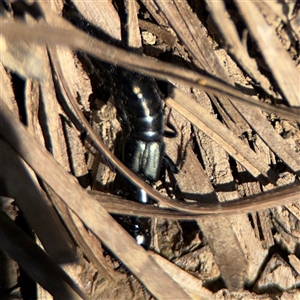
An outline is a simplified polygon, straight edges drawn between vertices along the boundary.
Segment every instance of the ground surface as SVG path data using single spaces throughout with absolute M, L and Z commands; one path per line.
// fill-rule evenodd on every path
M 124 4 L 119 0 L 114 6 L 109 2 L 63 2 L 58 0 L 47 4 L 43 2 L 1 4 L 1 21 L 3 33 L 1 37 L 1 120 L 0 131 L 1 162 L 0 171 L 1 195 L 0 242 L 1 250 L 0 299 L 77 299 L 90 297 L 96 299 L 209 299 L 299 299 L 300 271 L 300 212 L 299 199 L 300 145 L 299 112 L 291 107 L 300 107 L 299 63 L 300 15 L 298 1 L 269 2 L 211 1 L 141 1 Z M 113 90 L 118 88 L 99 59 L 157 78 L 167 121 L 174 125 L 178 133 L 177 138 L 165 138 L 166 152 L 180 170 L 178 175 L 162 168 L 160 179 L 152 186 L 163 196 L 155 207 L 147 207 L 121 200 L 115 195 L 124 189 L 122 165 L 112 160 L 100 143 L 104 143 L 111 152 L 120 157 L 126 135 L 119 124 L 120 114 L 116 110 Z M 140 248 L 106 212 L 151 217 L 152 240 L 148 254 Z M 26 23 L 15 23 L 16 16 L 21 16 Z M 38 249 L 37 245 L 43 246 L 51 259 Z M 108 44 L 97 44 L 91 37 L 103 40 Z M 127 52 L 114 52 L 113 44 Z M 286 188 L 281 192 L 271 192 L 278 187 Z M 59 262 L 69 278 L 55 264 Z M 61 167 L 54 162 L 45 149 L 54 157 Z M 24 132 L 19 120 L 28 127 Z M 70 24 L 86 32 L 85 36 Z M 140 55 L 135 57 L 129 56 L 132 51 Z M 84 114 L 79 115 L 72 103 Z M 263 192 L 269 193 L 262 198 L 258 197 Z M 87 128 L 86 121 L 92 125 L 92 129 Z M 157 211 L 157 207 L 170 209 Z

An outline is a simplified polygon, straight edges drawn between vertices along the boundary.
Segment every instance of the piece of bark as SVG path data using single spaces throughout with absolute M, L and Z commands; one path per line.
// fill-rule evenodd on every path
M 266 294 L 260 295 L 258 295 L 249 291 L 230 292 L 226 290 L 223 289 L 214 294 L 214 300 L 234 300 L 238 299 L 249 300 L 272 300 L 274 299 Z
M 198 300 L 207 300 L 212 299 L 212 293 L 202 286 L 202 281 L 199 279 L 193 276 L 181 269 L 162 257 L 158 255 L 151 251 L 151 256 L 160 264 L 167 274 L 169 274 L 193 299 Z
M 300 274 L 300 261 L 297 257 L 296 255 L 292 254 L 291 253 L 288 257 L 289 261 L 290 264 L 297 273 L 299 276 Z
M 194 273 L 202 279 L 205 284 L 206 281 L 210 282 L 215 280 L 220 277 L 220 272 L 217 265 L 213 255 L 208 245 L 197 250 L 187 253 L 176 259 L 174 261 L 175 264 L 189 272 Z
M 288 289 L 295 288 L 300 282 L 300 276 L 296 274 L 290 266 L 276 253 L 270 260 L 264 269 L 259 279 L 255 285 L 254 290 L 259 293 L 264 293 L 268 292 L 269 293 L 288 290 Z
M 236 27 L 229 15 L 226 9 L 224 1 L 206 1 L 206 5 L 210 13 L 211 17 L 217 26 L 223 37 L 228 48 L 228 52 L 232 54 L 242 67 L 246 71 L 248 75 L 255 79 L 265 91 L 269 94 L 274 94 L 271 90 L 271 85 L 268 79 L 264 75 L 260 73 L 255 59 L 250 57 L 248 53 L 247 49 L 240 38 Z
M 294 172 L 299 172 L 300 168 L 300 161 L 298 156 L 295 151 L 283 137 L 276 133 L 276 131 L 274 128 L 266 118 L 265 114 L 260 111 L 262 110 L 246 105 L 235 104 L 238 109 L 254 131 L 255 131 L 268 147 L 288 165 L 292 168 Z M 232 60 L 227 53 L 223 50 L 218 50 L 216 54 L 226 67 L 226 72 L 230 77 L 232 81 L 242 89 L 244 88 L 248 94 L 253 95 L 253 98 L 255 98 L 256 92 L 249 84 L 241 70 L 237 66 Z
M 32 228 L 38 236 L 50 257 L 59 263 L 63 263 L 70 262 L 75 260 L 75 249 L 74 245 L 52 206 L 50 204 L 41 192 L 34 174 L 20 157 L 16 156 L 11 147 L 1 140 L 1 150 L 2 158 L 5 163 L 2 164 L 1 177 L 4 179 L 5 185 L 9 193 L 16 201 L 19 207 Z M 45 219 L 47 220 L 47 224 L 45 223 Z
M 79 289 L 65 272 L 60 268 L 54 262 L 42 249 L 37 246 L 35 242 L 8 218 L 2 211 L 0 214 L 0 231 L 1 229 L 0 239 L 1 249 L 6 251 L 32 278 L 50 292 L 56 299 L 88 299 L 88 297 Z M 21 242 L 22 247 L 19 246 Z
M 262 55 L 272 72 L 283 94 L 288 102 L 292 106 L 300 106 L 299 89 L 299 75 L 292 60 L 282 46 L 278 38 L 272 28 L 269 26 L 255 3 L 249 2 L 245 5 L 244 1 L 234 0 L 240 12 L 248 26 L 250 33 L 257 43 Z M 281 57 L 280 61 L 278 61 L 277 57 Z
M 107 0 L 101 2 L 101 6 L 99 3 L 91 1 L 85 2 L 87 1 L 79 1 L 75 0 L 74 3 L 77 8 L 82 15 L 92 24 L 97 26 L 103 30 L 110 35 L 113 39 L 120 40 L 121 38 L 121 27 L 119 17 L 117 12 L 111 1 Z

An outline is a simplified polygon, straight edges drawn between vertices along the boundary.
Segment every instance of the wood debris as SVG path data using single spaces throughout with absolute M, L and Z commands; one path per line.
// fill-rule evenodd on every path
M 122 1 L 69 1 L 2 1 L 0 5 L 0 98 L 0 207 L 0 266 L 6 272 L 0 272 L 0 298 L 37 299 L 186 299 L 268 299 L 299 300 L 300 270 L 300 206 L 299 202 L 300 146 L 299 25 L 300 11 L 298 1 L 171 1 L 152 0 Z M 151 187 L 126 168 L 119 160 L 124 138 L 114 100 L 104 87 L 108 82 L 99 68 L 99 61 L 115 65 L 156 78 L 164 100 L 166 121 L 174 125 L 179 135 L 166 140 L 166 152 L 181 170 L 177 175 L 163 169 L 159 181 Z M 149 252 L 140 247 L 110 214 L 135 215 L 152 218 L 152 243 Z M 121 199 L 117 195 L 122 187 L 123 175 L 144 190 L 159 204 L 149 207 Z

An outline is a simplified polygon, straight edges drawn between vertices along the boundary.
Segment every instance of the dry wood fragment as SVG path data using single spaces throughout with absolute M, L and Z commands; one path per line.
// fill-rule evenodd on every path
M 75 250 L 74 245 L 54 210 L 50 205 L 49 201 L 42 194 L 37 184 L 37 179 L 25 163 L 17 156 L 13 152 L 11 148 L 7 145 L 5 141 L 1 139 L 1 156 L 4 162 L 1 169 L 1 177 L 7 179 L 5 183 L 9 194 L 12 197 L 17 201 L 19 207 L 43 244 L 50 257 L 55 261 L 59 263 L 65 263 L 75 261 Z M 48 223 L 44 223 L 46 219 Z
M 54 263 L 54 261 L 49 258 L 42 249 L 37 246 L 32 239 L 27 236 L 23 231 L 10 220 L 8 216 L 1 212 L 0 216 L 1 244 L 1 248 L 10 254 L 11 257 L 21 265 L 24 269 L 28 271 L 35 280 L 51 293 L 54 297 L 64 299 L 89 299 L 74 283 L 67 274 Z M 22 247 L 18 246 L 21 241 Z M 42 260 L 43 264 L 40 263 Z
M 278 255 L 274 255 L 270 260 L 267 265 L 256 284 L 255 291 L 260 293 L 264 293 L 268 292 L 270 293 L 278 291 L 282 291 L 290 289 L 299 285 L 300 276 L 295 274 L 290 266 Z
M 300 106 L 299 90 L 299 74 L 293 62 L 287 53 L 283 48 L 274 32 L 267 23 L 261 14 L 258 8 L 254 3 L 250 2 L 246 4 L 242 1 L 236 0 L 235 2 L 248 26 L 251 34 L 256 41 L 266 62 L 269 66 L 283 93 L 290 105 L 298 107 Z M 278 61 L 277 57 L 281 57 L 281 61 Z
M 267 78 L 261 74 L 257 68 L 258 67 L 256 61 L 250 57 L 245 46 L 240 39 L 236 28 L 229 16 L 223 1 L 206 1 L 207 6 L 212 15 L 212 17 L 221 32 L 224 39 L 229 52 L 235 57 L 239 64 L 241 64 L 243 69 L 246 70 L 247 74 L 253 78 L 265 89 L 267 93 L 272 93 L 270 89 L 270 84 Z
M 175 281 L 179 283 L 181 287 L 191 295 L 192 299 L 199 300 L 206 300 L 212 299 L 212 294 L 207 289 L 202 286 L 202 283 L 200 279 L 198 279 L 184 271 L 178 267 L 162 257 L 161 256 L 151 252 L 151 256 L 163 267 L 166 272 L 173 277 Z

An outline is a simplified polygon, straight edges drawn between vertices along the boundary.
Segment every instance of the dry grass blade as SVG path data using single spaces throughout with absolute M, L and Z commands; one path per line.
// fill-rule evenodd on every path
M 101 1 L 101 7 L 97 2 L 89 1 L 80 1 L 76 0 L 72 2 L 78 9 L 86 20 L 92 24 L 97 25 L 101 24 L 100 28 L 105 28 L 112 38 L 116 39 L 120 39 L 121 28 L 119 20 L 119 16 L 112 3 L 108 0 Z M 44 7 L 46 4 L 41 3 Z M 49 22 L 51 22 L 51 18 L 49 18 Z M 48 18 L 48 13 L 45 17 Z M 47 9 L 47 5 L 46 7 L 43 9 Z
M 286 140 L 281 136 L 276 131 L 266 120 L 262 112 L 257 109 L 252 109 L 250 106 L 246 105 L 239 109 L 251 126 L 257 133 L 261 138 L 277 156 L 281 158 L 297 175 L 300 171 L 300 162 L 299 155 L 294 151 Z
M 257 155 L 239 139 L 235 137 L 233 133 L 217 120 L 203 108 L 199 105 L 196 104 L 177 89 L 174 89 L 173 94 L 173 99 L 169 98 L 166 100 L 167 104 L 179 112 L 192 123 L 209 136 L 213 140 L 223 147 L 225 151 L 233 157 L 251 173 L 256 178 L 264 182 L 263 178 L 260 178 L 261 174 L 273 182 L 276 183 L 276 174 L 272 171 L 268 165 L 265 165 L 259 161 Z
M 237 30 L 235 26 L 229 17 L 226 8 L 224 1 L 206 1 L 206 5 L 211 13 L 214 20 L 226 42 L 229 51 L 236 59 L 242 66 L 249 76 L 250 76 L 262 86 L 267 93 L 271 93 L 270 88 L 270 83 L 266 77 L 259 72 L 257 64 L 255 60 L 250 57 L 245 46 L 243 44 L 239 37 Z
M 243 103 L 245 102 L 263 109 L 285 117 L 297 120 L 299 119 L 299 110 L 290 108 L 286 109 L 254 101 L 249 97 L 245 96 L 235 88 L 219 80 L 184 69 L 176 67 L 166 63 L 158 62 L 154 65 L 152 59 L 147 58 L 116 48 L 98 40 L 94 39 L 78 30 L 73 28 L 70 24 L 65 21 L 56 18 L 56 26 L 62 27 L 51 27 L 39 24 L 30 26 L 22 22 L 14 22 L 8 21 L 2 22 L 1 33 L 8 39 L 22 39 L 28 42 L 39 43 L 50 45 L 67 45 L 75 49 L 84 51 L 104 61 L 115 64 L 128 69 L 161 79 L 167 80 L 168 79 L 183 83 L 217 95 L 223 95 L 234 99 Z
M 15 198 L 19 206 L 32 228 L 36 233 L 43 244 L 46 251 L 52 259 L 59 263 L 67 263 L 75 261 L 75 247 L 53 208 L 47 200 L 43 196 L 37 185 L 37 180 L 27 166 L 12 150 L 1 138 L 1 156 L 3 160 L 1 171 L 1 176 L 3 179 L 5 174 L 6 181 L 6 186 L 11 197 Z M 46 219 L 48 223 L 44 223 Z
M 298 107 L 300 106 L 299 88 L 299 73 L 287 52 L 283 48 L 278 38 L 272 28 L 267 23 L 263 16 L 260 12 L 256 4 L 250 1 L 246 3 L 243 1 L 236 0 L 235 2 L 248 26 L 250 32 L 257 43 L 266 62 L 269 66 L 279 86 L 290 105 Z M 281 60 L 277 60 L 279 56 Z
M 298 183 L 292 185 L 278 188 L 269 192 L 258 195 L 251 196 L 238 200 L 221 203 L 201 203 L 201 207 L 197 204 L 186 204 L 182 212 L 176 211 L 166 211 L 163 209 L 158 209 L 154 207 L 146 207 L 138 203 L 131 203 L 130 201 L 122 199 L 118 197 L 101 193 L 97 191 L 90 191 L 89 193 L 107 209 L 110 213 L 115 214 L 138 215 L 148 217 L 154 216 L 175 219 L 181 219 L 185 220 L 198 218 L 202 216 L 206 217 L 216 215 L 233 215 L 258 211 L 281 205 L 286 205 L 289 203 L 297 202 L 299 200 L 300 186 Z
M 55 262 L 48 257 L 43 250 L 38 247 L 35 242 L 24 233 L 10 218 L 2 212 L 0 214 L 0 242 L 1 248 L 9 254 L 13 259 L 19 263 L 21 267 L 28 272 L 32 278 L 47 290 L 57 299 L 89 299 L 76 285 L 63 270 L 58 267 Z
M 226 75 L 215 54 L 210 44 L 204 39 L 206 33 L 197 20 L 187 7 L 187 3 L 181 1 L 175 5 L 165 2 L 159 3 L 159 4 L 166 14 L 185 44 L 193 55 L 195 60 L 209 72 L 216 75 L 226 81 L 231 82 L 231 79 Z M 256 109 L 252 106 L 236 103 L 236 107 L 249 124 L 260 136 L 278 156 L 282 159 L 297 173 L 300 169 L 300 162 L 295 153 L 291 150 L 289 146 L 274 130 L 266 121 L 260 110 Z M 220 101 L 236 124 L 240 126 L 243 121 L 240 120 L 241 116 L 237 116 L 226 103 L 226 99 L 220 99 Z M 208 4 L 212 7 L 219 10 L 224 9 L 221 2 Z M 228 39 L 228 46 L 232 46 L 229 34 L 234 31 L 230 26 L 231 30 L 226 29 L 226 36 Z M 231 48 L 244 53 L 242 57 L 246 57 L 246 62 L 249 57 L 241 50 L 244 48 L 238 47 Z M 257 71 L 255 80 L 265 82 Z M 251 59 L 251 70 L 255 69 L 253 65 L 257 66 Z M 229 20 L 226 24 L 234 26 Z M 217 18 L 215 22 L 220 22 L 221 18 Z M 215 130 L 218 130 L 218 126 L 214 126 Z M 178 22 L 178 17 L 181 21 L 180 25 Z M 224 30 L 224 24 L 222 24 L 222 30 Z M 294 70 L 294 66 L 289 66 Z M 202 113 L 198 115 L 202 118 Z M 263 87 L 267 88 L 266 83 Z

